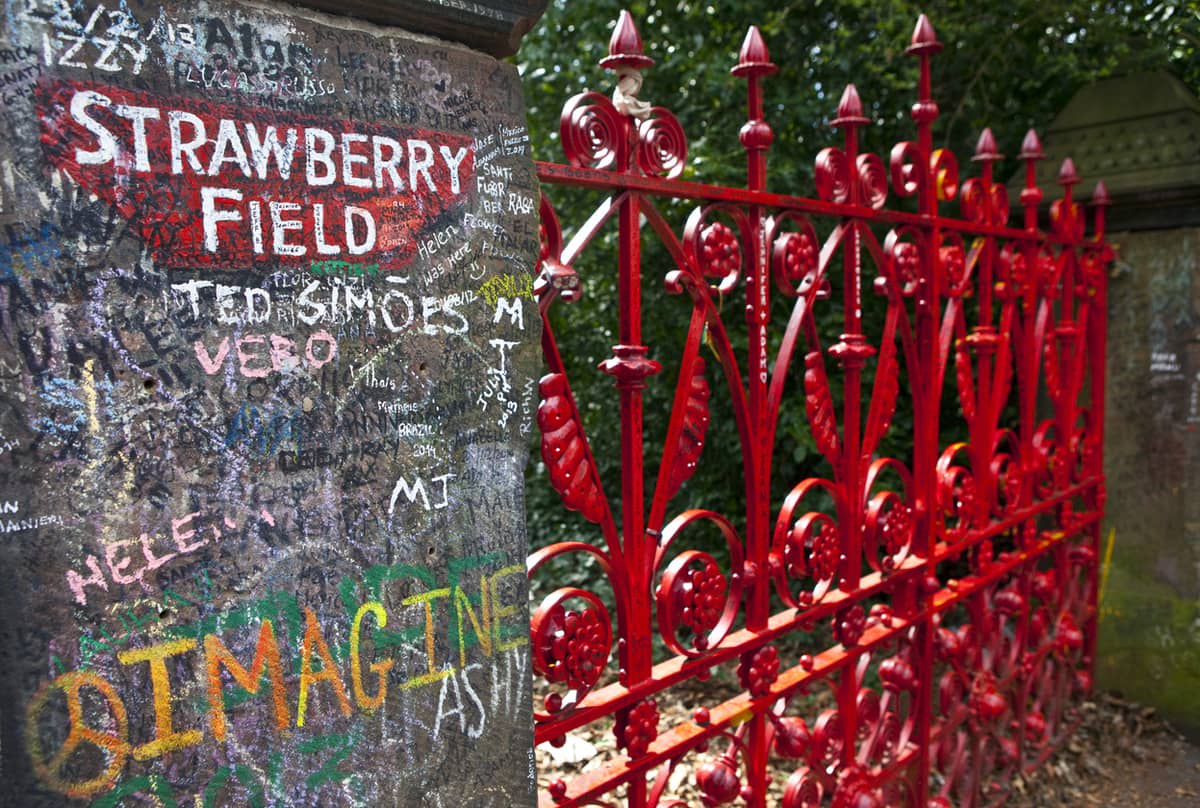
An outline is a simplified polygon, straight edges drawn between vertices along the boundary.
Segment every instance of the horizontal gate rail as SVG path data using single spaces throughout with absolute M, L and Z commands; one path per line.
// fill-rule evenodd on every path
M 543 316 L 544 375 L 538 417 L 543 465 L 564 506 L 587 522 L 586 540 L 562 540 L 533 552 L 527 570 L 544 597 L 531 624 L 537 744 L 561 745 L 569 732 L 611 725 L 619 753 L 544 789 L 543 805 L 682 805 L 675 770 L 685 763 L 704 804 L 962 807 L 1004 804 L 1013 776 L 1033 769 L 1071 733 L 1094 666 L 1098 536 L 1105 498 L 1102 457 L 1107 273 L 1113 256 L 1104 239 L 1105 188 L 1100 182 L 1091 200 L 1093 232 L 1071 190 L 1080 180 L 1070 159 L 1062 167 L 1048 232 L 1039 228 L 1035 165 L 1044 155 L 1032 130 L 1022 145 L 1021 222 L 1010 225 L 1009 191 L 993 177 L 998 149 L 986 129 L 973 156 L 979 175 L 960 182 L 956 156 L 933 145 L 932 58 L 942 45 L 922 15 L 907 51 L 921 63 L 912 140 L 897 144 L 885 159 L 860 147 L 859 130 L 869 124 L 853 84 L 847 87 L 832 122 L 843 142 L 817 155 L 815 198 L 766 191 L 771 128 L 764 117 L 760 82 L 776 71 L 758 29 L 750 28 L 732 73 L 747 82 L 746 186 L 740 189 L 681 180 L 688 143 L 674 114 L 637 98 L 649 60 L 630 15 L 622 13 L 601 66 L 618 74 L 614 97 L 585 91 L 566 102 L 559 130 L 567 164 L 540 162 L 542 254 L 534 290 Z M 606 491 L 583 413 L 612 402 L 579 402 L 568 366 L 572 304 L 586 291 L 581 275 L 610 269 L 586 263 L 605 233 L 616 246 L 615 346 L 598 370 L 614 379 L 620 427 L 619 491 Z M 828 475 L 793 481 L 779 502 L 770 494 L 780 413 L 802 407 Z M 729 514 L 674 503 L 700 462 L 725 463 L 739 461 L 745 509 Z M 643 283 L 659 283 L 692 306 L 682 345 L 643 344 Z M 662 715 L 657 700 L 673 688 L 724 670 L 742 692 L 698 705 L 686 720 Z M 678 364 L 659 463 L 648 462 L 643 396 L 649 385 L 672 385 L 656 356 Z M 564 232 L 551 199 L 560 185 L 597 196 L 593 214 Z M 713 398 L 722 396 L 737 425 L 738 446 L 706 446 Z M 892 458 L 880 449 L 901 403 L 912 413 L 911 454 Z M 558 559 L 592 560 L 597 584 L 559 586 L 550 575 Z M 656 240 L 674 265 L 660 278 L 641 260 L 647 240 Z M 836 333 L 826 334 L 816 318 L 829 310 L 842 314 Z M 720 550 L 693 540 L 702 525 L 722 537 Z M 772 300 L 782 296 L 791 308 L 786 320 L 772 319 Z M 682 202 L 695 205 L 681 225 L 670 219 Z

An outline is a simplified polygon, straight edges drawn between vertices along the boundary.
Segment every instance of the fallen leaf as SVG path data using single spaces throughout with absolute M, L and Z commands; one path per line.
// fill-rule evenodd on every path
M 556 763 L 563 765 L 577 764 L 590 759 L 597 754 L 597 748 L 593 744 L 576 734 L 567 734 L 565 743 L 560 747 L 549 745 L 547 750 Z

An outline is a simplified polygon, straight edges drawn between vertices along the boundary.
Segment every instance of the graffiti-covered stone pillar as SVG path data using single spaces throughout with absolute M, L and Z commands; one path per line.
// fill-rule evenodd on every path
M 532 804 L 534 797 L 522 472 L 535 405 L 540 321 L 530 289 L 538 252 L 537 191 L 516 71 L 480 51 L 405 30 L 291 7 L 216 0 L 159 4 L 92 0 L 10 0 L 0 27 L 0 700 L 0 806 L 359 806 Z M 376 4 L 369 17 L 466 39 L 492 53 L 508 52 L 545 2 L 431 3 Z

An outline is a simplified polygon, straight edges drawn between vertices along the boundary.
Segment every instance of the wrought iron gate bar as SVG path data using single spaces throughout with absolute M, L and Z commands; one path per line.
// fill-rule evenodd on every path
M 831 217 L 851 217 L 865 222 L 896 225 L 929 226 L 936 222 L 941 227 L 960 232 L 1015 241 L 1077 245 L 1077 239 L 1035 229 L 1019 229 L 903 211 L 874 209 L 869 206 L 841 204 L 779 193 L 705 184 L 689 180 L 667 179 L 623 174 L 540 161 L 534 161 L 539 178 L 543 185 L 560 185 L 606 191 L 634 191 L 653 197 L 702 201 L 735 203 Z
M 815 199 L 766 191 L 769 128 L 758 82 L 776 71 L 758 30 L 751 27 L 732 73 L 747 82 L 747 118 L 739 136 L 746 153 L 746 187 L 730 188 L 681 180 L 688 144 L 673 113 L 637 99 L 648 59 L 632 19 L 623 11 L 601 66 L 618 74 L 613 98 L 587 91 L 566 102 L 559 131 L 569 166 L 540 162 L 542 250 L 536 287 L 548 374 L 541 380 L 538 424 L 549 483 L 593 532 L 539 549 L 529 558 L 528 574 L 539 581 L 554 558 L 592 558 L 616 612 L 588 587 L 557 586 L 535 610 L 531 624 L 538 744 L 561 744 L 569 733 L 611 719 L 619 753 L 570 779 L 554 779 L 541 797 L 543 805 L 613 804 L 605 795 L 637 807 L 682 805 L 672 773 L 686 759 L 704 804 L 942 808 L 1003 804 L 1014 775 L 1037 766 L 1073 729 L 1078 698 L 1091 689 L 1096 617 L 1097 547 L 1105 494 L 1102 467 L 1106 278 L 1112 253 L 1104 240 L 1105 186 L 1093 195 L 1094 234 L 1085 238 L 1084 208 L 1072 198 L 1079 176 L 1069 159 L 1059 173 L 1062 197 L 1050 206 L 1050 232 L 1040 231 L 1034 165 L 1044 155 L 1031 130 L 1018 157 L 1026 166 L 1021 228 L 1009 227 L 1009 193 L 992 175 L 999 156 L 990 130 L 982 132 L 974 157 L 980 175 L 960 182 L 955 155 L 933 147 L 932 57 L 942 46 L 922 15 L 907 51 L 921 61 L 912 140 L 896 144 L 886 161 L 860 147 L 857 130 L 869 123 L 853 85 L 846 87 L 833 122 L 844 142 L 817 155 Z M 616 229 L 618 344 L 598 368 L 614 380 L 620 409 L 620 499 L 606 494 L 549 310 L 579 299 L 583 286 L 574 266 L 600 233 Z M 642 238 L 659 240 L 673 264 L 664 288 L 692 304 L 679 362 L 658 475 L 645 474 L 642 395 L 649 384 L 670 384 L 642 337 Z M 745 489 L 744 510 L 732 515 L 671 505 L 705 456 L 712 395 L 727 394 L 736 423 Z M 778 420 L 785 408 L 803 406 L 813 442 L 832 470 L 828 478 L 801 479 L 780 504 L 769 500 Z M 690 720 L 663 722 L 656 698 L 687 681 L 707 679 L 715 669 L 735 674 L 741 694 L 697 705 Z M 567 241 L 547 193 L 555 184 L 590 190 L 603 198 Z M 914 413 L 911 457 L 887 457 L 880 448 L 902 395 Z M 689 530 L 703 522 L 725 542 L 720 553 L 690 547 Z M 680 230 L 655 203 L 662 198 L 696 203 Z M 791 300 L 791 317 L 772 337 L 771 294 Z M 838 303 L 842 328 L 824 335 L 813 312 Z M 745 352 L 735 352 L 727 318 L 744 313 Z M 863 294 L 880 296 L 883 324 L 863 315 Z M 956 424 L 940 423 L 947 392 L 962 413 Z M 889 197 L 914 199 L 916 213 L 885 208 Z M 811 653 L 788 652 L 782 642 L 806 637 Z M 744 291 L 745 307 L 721 306 Z
M 679 656 L 657 663 L 650 678 L 631 688 L 615 683 L 589 693 L 588 705 L 580 707 L 553 724 L 540 724 L 536 727 L 535 742 L 541 744 L 590 723 L 621 708 L 662 691 L 737 657 L 748 647 L 756 647 L 832 615 L 846 604 L 878 594 L 886 588 L 907 582 L 904 576 L 919 573 L 924 565 L 923 559 L 911 558 L 902 562 L 894 576 L 886 580 L 876 573 L 864 577 L 855 593 L 831 592 L 827 600 L 807 610 L 788 609 L 772 615 L 766 628 L 758 632 L 742 630 L 730 634 L 724 643 L 701 661 L 687 661 Z M 984 585 L 993 582 L 1027 561 L 1041 555 L 1049 544 L 1062 539 L 1061 535 L 1036 546 L 1035 552 L 1017 551 L 1004 560 L 994 563 L 986 573 L 975 576 L 974 585 Z M 953 589 L 938 590 L 934 598 L 934 607 L 921 613 L 921 617 L 962 600 L 971 591 L 957 586 Z M 1078 485 L 1031 510 L 1035 513 L 1050 510 L 1071 498 L 1088 492 L 1096 483 Z M 1028 519 L 1027 515 L 994 524 L 967 545 L 996 536 Z M 804 680 L 819 678 L 844 663 L 846 658 L 840 657 L 838 666 L 823 668 L 819 665 L 801 674 Z M 942 561 L 962 552 L 962 546 L 954 549 L 938 548 L 936 559 Z M 1080 517 L 1077 528 L 1089 527 L 1101 518 L 1101 513 Z M 644 757 L 635 764 L 640 768 L 647 768 Z M 861 639 L 857 647 L 862 650 L 869 643 Z

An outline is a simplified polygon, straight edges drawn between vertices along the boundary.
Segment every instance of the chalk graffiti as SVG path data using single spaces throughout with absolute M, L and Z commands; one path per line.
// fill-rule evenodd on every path
M 533 293 L 532 278 L 525 274 L 516 275 L 510 274 L 503 274 L 491 277 L 479 287 L 479 292 L 483 297 L 488 306 L 496 306 L 502 298 L 518 299 L 534 299 Z
M 225 440 L 226 448 L 244 445 L 257 455 L 270 456 L 280 451 L 288 443 L 296 450 L 303 436 L 302 413 L 293 407 L 281 411 L 263 412 L 257 405 L 243 404 L 231 419 Z
M 203 743 L 209 735 L 220 743 L 231 733 L 225 694 L 230 682 L 250 697 L 266 698 L 272 725 L 281 736 L 311 723 L 312 696 L 319 688 L 326 696 L 323 706 L 343 716 L 374 714 L 386 703 L 391 687 L 401 691 L 441 683 L 433 733 L 439 735 L 445 720 L 455 716 L 461 733 L 472 738 L 480 737 L 488 713 L 470 675 L 485 668 L 474 656 L 489 659 L 519 648 L 529 642 L 517 602 L 505 601 L 507 581 L 524 578 L 523 564 L 485 571 L 499 559 L 489 555 L 456 560 L 451 566 L 449 586 L 437 586 L 429 569 L 402 565 L 369 567 L 358 581 L 345 577 L 338 586 L 347 619 L 336 634 L 347 639 L 331 645 L 331 632 L 310 606 L 299 607 L 294 597 L 275 594 L 255 604 L 188 626 L 169 626 L 163 639 L 115 651 L 121 669 L 142 669 L 150 684 L 153 736 L 141 740 L 132 736 L 129 710 L 136 702 L 123 697 L 110 677 L 88 668 L 67 671 L 44 683 L 26 707 L 26 740 L 36 773 L 48 787 L 72 797 L 87 797 L 111 789 L 129 761 L 145 761 Z M 205 698 L 203 724 L 185 725 L 179 716 L 177 692 L 167 661 L 199 655 L 198 669 Z M 38 729 L 62 700 L 71 728 L 56 750 L 48 747 Z M 91 775 L 67 780 L 67 761 L 84 744 L 95 748 L 102 758 Z M 431 587 L 406 596 L 390 609 L 379 600 L 390 581 L 410 579 Z M 249 665 L 232 648 L 221 627 L 252 629 L 239 639 L 253 639 Z M 298 649 L 281 648 L 277 624 L 283 603 L 284 624 Z M 455 658 L 440 661 L 436 652 L 442 631 L 457 652 Z M 417 654 L 384 656 L 386 649 L 409 648 L 413 639 L 420 640 Z M 481 569 L 474 592 L 468 587 L 464 572 Z M 251 617 L 259 614 L 256 632 Z M 100 696 L 85 699 L 84 691 Z
M 97 5 L 82 24 L 75 19 L 69 6 L 65 2 L 56 9 L 57 13 L 50 20 L 54 33 L 47 32 L 42 39 L 44 57 L 47 65 L 99 70 L 115 74 L 127 69 L 135 75 L 141 72 L 149 53 L 145 43 L 139 39 L 140 25 L 125 7 L 110 10 L 102 4 Z
M 337 340 L 326 331 L 320 330 L 308 336 L 301 354 L 294 339 L 276 334 L 249 334 L 238 337 L 233 343 L 235 350 L 231 355 L 231 339 L 225 336 L 214 351 L 210 353 L 203 340 L 197 340 L 193 345 L 196 358 L 206 374 L 213 375 L 219 372 L 227 357 L 232 361 L 235 355 L 238 372 L 245 378 L 263 378 L 273 373 L 287 373 L 301 367 L 310 370 L 316 370 L 335 359 L 337 354 Z
M 35 233 L 23 233 L 14 225 L 6 225 L 6 237 L 0 245 L 0 279 L 16 279 L 18 273 L 32 273 L 49 266 L 63 253 L 60 246 L 61 230 L 52 222 L 42 222 Z
M 91 0 L 21 0 L 0 21 L 0 403 L 0 531 L 10 568 L 0 651 L 7 686 L 0 711 L 19 725 L 6 738 L 0 802 L 42 808 L 77 799 L 105 808 L 148 802 L 165 806 L 454 804 L 477 796 L 477 782 L 438 774 L 445 756 L 488 761 L 497 806 L 532 800 L 520 739 L 530 726 L 527 591 L 519 514 L 522 449 L 536 402 L 538 318 L 531 283 L 539 247 L 538 192 L 514 69 L 459 48 L 256 4 L 201 0 L 186 6 Z
M 84 562 L 87 571 L 86 576 L 74 569 L 68 569 L 66 576 L 68 586 L 76 602 L 87 606 L 89 586 L 108 592 L 110 580 L 114 585 L 127 586 L 135 583 L 145 585 L 145 576 L 177 558 L 192 555 L 210 543 L 219 541 L 226 532 L 237 530 L 238 526 L 229 515 L 206 514 L 196 511 L 171 520 L 169 534 L 143 532 L 136 538 L 114 540 L 107 543 L 102 553 L 103 567 L 95 554 L 88 554 Z M 255 518 L 268 524 L 273 523 L 273 517 L 264 510 Z M 140 550 L 141 560 L 135 555 Z
M 440 499 L 431 503 L 424 480 L 419 476 L 413 476 L 411 484 L 402 475 L 396 482 L 391 494 L 388 505 L 388 513 L 393 514 L 396 510 L 399 499 L 402 494 L 410 504 L 420 499 L 425 511 L 444 509 L 449 505 L 448 494 L 449 481 L 453 479 L 456 475 L 452 473 L 446 473 L 430 478 L 430 482 L 440 487 Z

